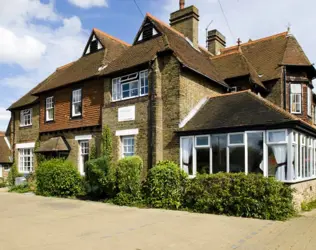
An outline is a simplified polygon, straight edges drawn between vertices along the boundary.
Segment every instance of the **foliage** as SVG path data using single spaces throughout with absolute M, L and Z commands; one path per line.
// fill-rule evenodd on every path
M 148 205 L 152 207 L 161 208 L 177 209 L 181 207 L 183 200 L 183 196 L 187 179 L 187 175 L 178 165 L 173 162 L 169 161 L 164 161 L 159 163 L 153 168 L 149 172 L 146 184 L 145 185 L 145 198 Z
M 102 157 L 97 159 L 88 161 L 85 166 L 86 168 L 86 173 L 85 178 L 87 191 L 88 195 L 96 199 L 112 197 L 114 192 L 115 180 L 115 176 L 114 169 L 108 161 L 106 157 Z
M 40 147 L 40 141 L 38 137 L 35 143 L 34 153 L 35 152 L 36 152 L 35 154 L 37 162 L 37 164 L 39 164 L 43 161 L 45 160 L 45 156 L 42 154 L 35 151 Z
M 90 148 L 89 156 L 89 160 L 93 160 L 97 159 L 97 151 L 95 142 L 92 142 L 92 144 Z
M 12 185 L 9 189 L 9 192 L 22 193 L 27 193 L 32 191 L 28 183 L 24 183 L 19 185 L 13 186 Z
M 7 185 L 5 180 L 3 179 L 5 178 L 0 177 L 0 188 L 3 188 L 7 186 L 5 185 Z
M 21 175 L 18 171 L 18 169 L 16 165 L 17 164 L 13 164 L 11 168 L 10 169 L 7 180 L 9 186 L 14 186 L 15 184 L 15 178 L 20 177 L 24 176 L 23 175 L 22 173 Z
M 316 208 L 316 200 L 314 200 L 310 202 L 303 202 L 301 205 L 302 212 L 303 211 L 310 211 Z
M 293 190 L 288 186 L 280 182 L 273 178 L 268 178 L 255 174 L 250 174 L 246 175 L 242 173 L 236 174 L 219 173 L 212 175 L 200 175 L 193 179 L 189 180 L 184 199 L 186 207 L 196 212 L 222 214 L 237 216 L 258 218 L 262 219 L 281 220 L 288 218 L 294 214 L 293 199 Z
M 32 172 L 26 176 L 26 179 L 28 186 L 29 187 L 30 191 L 35 192 L 36 188 L 36 176 L 35 172 Z
M 60 159 L 52 159 L 50 160 L 44 161 L 37 167 L 36 172 L 36 184 L 37 186 L 36 193 L 40 195 L 46 196 L 69 197 L 77 196 L 82 194 L 83 188 L 83 180 L 78 171 L 71 162 Z
M 141 177 L 143 165 L 143 162 L 141 158 L 137 156 L 129 156 L 131 157 L 126 157 L 118 161 L 116 169 L 116 188 L 117 196 L 114 200 L 114 204 L 115 203 L 122 205 L 129 205 L 134 202 L 139 200 L 141 197 Z
M 110 163 L 112 160 L 112 136 L 110 128 L 106 124 L 106 127 L 105 125 L 102 132 L 101 149 L 101 155 L 106 157 Z

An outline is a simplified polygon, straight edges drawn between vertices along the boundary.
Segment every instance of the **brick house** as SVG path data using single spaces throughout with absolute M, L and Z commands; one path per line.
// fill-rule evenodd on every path
M 0 131 L 0 178 L 5 178 L 8 176 L 8 172 L 10 169 L 12 162 L 11 147 L 6 133 Z
M 33 155 L 36 142 L 36 151 L 51 156 L 64 156 L 77 164 L 80 171 L 84 173 L 84 163 L 87 159 L 92 144 L 99 148 L 102 128 L 108 124 L 113 134 L 113 154 L 115 159 L 135 154 L 140 155 L 145 163 L 144 173 L 159 160 L 172 160 L 178 162 L 183 169 L 194 177 L 197 173 L 234 172 L 257 172 L 267 176 L 274 176 L 283 181 L 292 183 L 303 182 L 316 186 L 313 180 L 316 176 L 316 136 L 314 99 L 312 81 L 316 75 L 315 69 L 306 56 L 294 36 L 286 32 L 226 48 L 225 37 L 217 30 L 208 31 L 208 49 L 199 46 L 198 37 L 199 11 L 195 6 L 185 7 L 180 3 L 181 8 L 170 15 L 170 26 L 147 13 L 132 46 L 94 28 L 81 58 L 76 61 L 59 68 L 50 76 L 10 107 L 12 115 L 11 130 L 11 143 L 16 161 L 21 172 L 33 170 L 36 164 Z M 31 158 L 30 168 L 24 164 Z

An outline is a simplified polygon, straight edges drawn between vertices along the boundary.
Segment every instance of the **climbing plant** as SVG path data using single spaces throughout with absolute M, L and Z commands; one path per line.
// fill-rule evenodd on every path
M 109 127 L 110 126 L 105 125 L 102 132 L 101 148 L 101 152 L 102 156 L 105 156 L 110 162 L 112 159 L 112 136 L 111 131 Z

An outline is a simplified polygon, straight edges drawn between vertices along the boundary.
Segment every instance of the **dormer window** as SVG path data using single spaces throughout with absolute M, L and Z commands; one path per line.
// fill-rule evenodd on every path
M 98 51 L 102 49 L 103 49 L 103 47 L 101 43 L 98 39 L 95 34 L 93 34 L 90 39 L 86 47 L 85 53 L 84 53 L 85 55 L 93 53 Z
M 112 100 L 115 101 L 127 99 L 142 96 L 148 95 L 148 72 L 149 71 L 145 70 L 143 71 L 116 78 L 112 80 Z
M 291 84 L 290 87 L 290 101 L 291 113 L 296 114 L 301 114 L 302 108 L 302 88 L 301 84 Z
M 137 40 L 139 42 L 149 40 L 153 37 L 154 37 L 159 34 L 157 30 L 155 28 L 152 22 L 148 21 L 143 25 L 142 30 Z

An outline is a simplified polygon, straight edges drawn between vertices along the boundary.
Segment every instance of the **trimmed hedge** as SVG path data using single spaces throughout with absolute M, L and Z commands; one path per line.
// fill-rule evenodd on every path
M 150 169 L 145 187 L 145 199 L 147 204 L 152 207 L 158 208 L 177 209 L 181 207 L 183 202 L 183 198 L 185 186 L 187 178 L 187 174 L 182 170 L 181 170 L 179 166 L 173 162 L 169 161 L 164 161 L 158 163 L 154 168 Z
M 283 220 L 292 216 L 295 212 L 292 201 L 293 197 L 293 190 L 288 186 L 280 182 L 273 178 L 267 178 L 257 174 L 250 174 L 246 175 L 242 173 L 234 174 L 220 173 L 212 175 L 200 175 L 193 179 L 189 180 L 184 198 L 186 207 L 193 211 L 205 213 L 223 214 L 235 216 L 248 217 L 275 220 Z
M 142 185 L 141 180 L 143 165 L 142 159 L 138 156 L 129 156 L 131 157 L 126 157 L 118 161 L 116 169 L 116 196 L 113 201 L 115 204 L 124 205 L 130 205 L 137 202 L 141 199 L 141 189 Z
M 60 159 L 51 159 L 40 163 L 36 170 L 36 186 L 37 184 L 36 194 L 46 196 L 69 197 L 77 196 L 82 194 L 83 190 L 83 180 L 77 168 L 73 166 L 71 162 Z
M 88 161 L 85 166 L 86 168 L 86 173 L 85 177 L 87 189 L 87 194 L 92 197 L 96 199 L 106 198 L 113 197 L 114 193 L 115 185 L 115 173 L 113 168 L 105 156 L 94 160 Z

